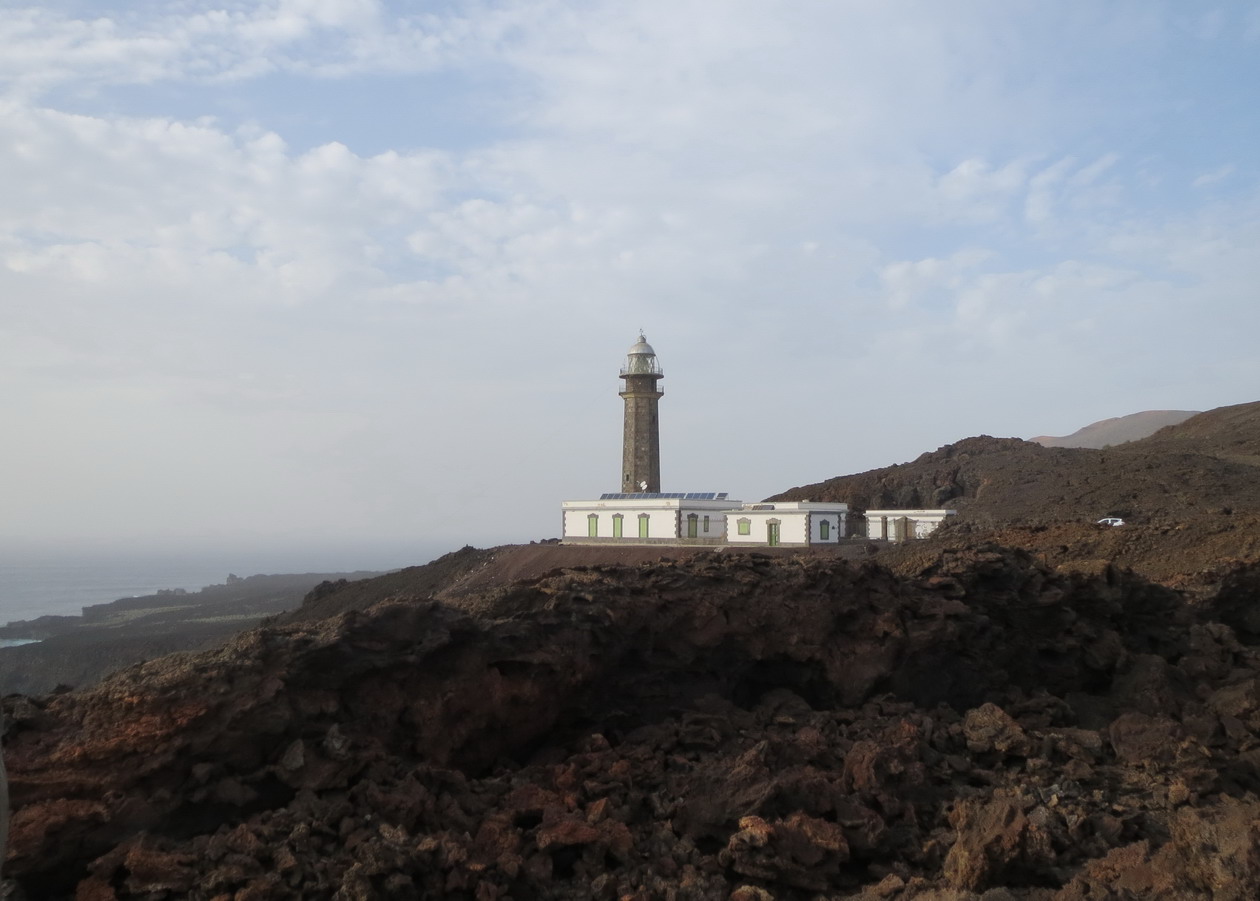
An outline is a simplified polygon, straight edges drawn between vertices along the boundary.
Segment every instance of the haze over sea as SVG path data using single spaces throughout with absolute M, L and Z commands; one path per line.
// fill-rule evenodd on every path
M 424 563 L 452 548 L 415 545 L 390 547 L 283 549 L 155 551 L 142 550 L 107 552 L 98 549 L 66 548 L 0 548 L 0 624 L 47 615 L 79 615 L 83 607 L 128 597 L 151 595 L 162 589 L 183 589 L 193 592 L 209 585 L 223 584 L 230 573 L 244 578 L 256 574 L 327 572 L 383 571 Z

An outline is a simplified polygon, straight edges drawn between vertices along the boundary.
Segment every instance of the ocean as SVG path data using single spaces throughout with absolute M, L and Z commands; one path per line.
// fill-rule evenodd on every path
M 257 574 L 326 572 L 384 571 L 427 562 L 446 550 L 422 547 L 319 551 L 315 550 L 183 553 L 109 553 L 62 550 L 0 549 L 0 624 L 47 615 L 79 615 L 84 607 L 128 597 L 151 595 L 162 589 L 181 588 L 191 592 L 226 581 L 229 574 L 245 577 Z

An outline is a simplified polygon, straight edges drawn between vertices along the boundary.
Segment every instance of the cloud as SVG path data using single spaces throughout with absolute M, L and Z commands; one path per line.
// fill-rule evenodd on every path
M 38 7 L 15 8 L 0 25 L 0 42 L 10 49 L 0 61 L 0 80 L 24 96 L 38 96 L 58 86 L 75 85 L 75 90 L 94 93 L 109 85 L 149 85 L 161 81 L 240 82 L 281 70 L 333 77 L 365 72 L 426 72 L 486 49 L 526 11 L 485 9 L 484 14 L 394 14 L 376 0 L 274 0 L 264 3 L 239 3 L 169 11 L 151 18 L 122 6 L 90 20 Z
M 332 531 L 334 519 L 360 532 L 531 538 L 547 532 L 561 494 L 599 489 L 616 475 L 619 355 L 642 326 L 666 363 L 671 468 L 700 488 L 763 496 L 793 483 L 893 461 L 974 431 L 1047 432 L 1032 416 L 1077 409 L 1082 423 L 1147 407 L 1198 407 L 1190 380 L 1204 396 L 1248 367 L 1259 204 L 1243 128 L 1213 147 L 1165 149 L 1150 132 L 1177 128 L 1184 110 L 1152 80 L 1180 53 L 1205 66 L 1212 49 L 1182 30 L 1174 5 L 1013 9 L 1001 2 L 778 6 L 758 1 L 450 3 L 427 8 L 363 0 L 99 7 L 93 19 L 33 6 L 12 8 L 0 28 L 0 217 L 0 374 L 20 396 L 8 410 L 23 438 L 0 452 L 0 464 L 32 475 L 14 502 L 24 525 L 51 533 L 66 519 L 141 531 L 174 501 L 204 528 Z M 760 452 L 752 431 L 770 421 L 807 424 L 817 435 L 790 460 Z M 511 524 L 484 525 L 467 498 L 512 498 Z M 1090 367 L 1120 347 L 1126 361 L 1100 397 Z M 40 463 L 50 442 L 57 466 Z
M 948 259 L 929 258 L 915 261 L 900 261 L 888 264 L 881 270 L 880 277 L 889 306 L 895 310 L 902 309 L 924 296 L 939 297 L 957 291 L 967 277 L 992 254 L 981 250 L 960 251 Z
M 1226 164 L 1212 171 L 1204 173 L 1195 177 L 1191 183 L 1193 187 L 1198 188 L 1209 186 L 1223 181 L 1235 173 L 1236 167 L 1232 164 Z

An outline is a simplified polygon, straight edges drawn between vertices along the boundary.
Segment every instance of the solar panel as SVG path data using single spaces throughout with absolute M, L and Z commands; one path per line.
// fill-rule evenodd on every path
M 602 493 L 599 500 L 673 499 L 686 500 L 725 500 L 728 496 L 727 492 L 718 493 L 714 492 L 664 493 Z

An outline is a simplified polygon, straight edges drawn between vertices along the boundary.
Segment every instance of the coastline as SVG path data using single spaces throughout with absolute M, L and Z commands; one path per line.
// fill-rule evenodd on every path
M 119 551 L 74 547 L 60 548 L 45 546 L 0 546 L 0 625 L 34 620 L 45 616 L 82 617 L 87 608 L 169 592 L 195 593 L 207 588 L 226 584 L 230 573 L 245 578 L 257 574 L 296 574 L 312 572 L 381 572 L 423 563 L 444 552 L 444 548 L 396 546 L 382 547 L 242 549 Z

